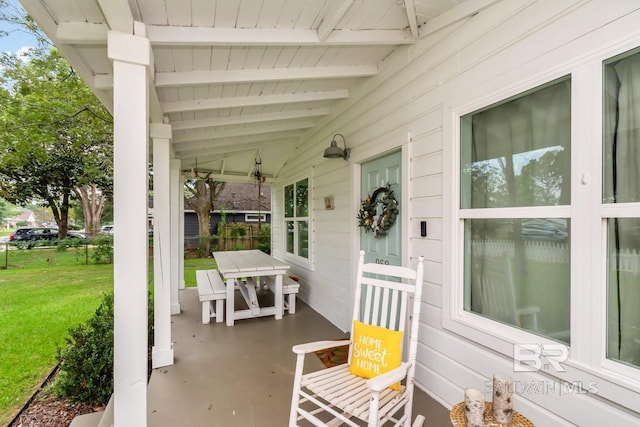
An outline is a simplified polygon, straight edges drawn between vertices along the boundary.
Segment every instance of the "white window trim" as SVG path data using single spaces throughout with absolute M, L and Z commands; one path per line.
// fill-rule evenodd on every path
M 283 209 L 283 246 L 282 255 L 283 259 L 301 267 L 312 270 L 313 264 L 313 241 L 314 243 L 312 222 L 313 210 L 312 206 L 313 196 L 312 191 L 313 187 L 311 174 L 307 175 L 301 175 L 294 179 L 289 180 L 281 186 Z M 290 185 L 294 185 L 304 179 L 308 179 L 308 210 L 309 214 L 307 217 L 309 238 L 308 258 L 305 258 L 296 254 L 289 253 L 287 250 L 287 229 L 286 224 L 290 219 L 285 216 L 284 204 L 286 196 L 285 193 L 285 188 Z M 294 235 L 294 247 L 297 247 L 298 243 L 298 235 L 297 231 Z M 294 205 L 294 212 L 295 210 L 295 203 Z M 292 218 L 298 218 L 295 216 Z
M 586 384 L 595 379 L 598 383 L 598 395 L 640 412 L 640 370 L 606 358 L 606 341 L 604 337 L 606 325 L 606 272 L 604 268 L 606 258 L 606 216 L 637 216 L 637 211 L 631 213 L 628 206 L 601 206 L 601 191 L 592 191 L 601 188 L 602 176 L 602 160 L 601 149 L 578 150 L 576 141 L 591 139 L 589 147 L 602 147 L 602 65 L 605 60 L 640 46 L 640 36 L 635 36 L 536 76 L 532 79 L 493 92 L 489 95 L 470 103 L 444 105 L 444 118 L 443 139 L 451 142 L 443 145 L 443 230 L 447 230 L 452 239 L 443 241 L 443 303 L 442 320 L 443 328 L 512 359 L 514 343 L 556 343 L 549 339 L 464 311 L 463 298 L 463 266 L 464 228 L 461 220 L 470 216 L 459 208 L 460 188 L 460 118 L 467 114 L 567 75 L 571 75 L 572 95 L 572 144 L 571 157 L 572 205 L 566 206 L 535 208 L 503 208 L 500 212 L 525 217 L 541 217 L 543 210 L 545 217 L 561 216 L 570 218 L 572 230 L 571 255 L 571 343 L 570 358 L 564 365 L 566 372 L 561 373 L 547 367 L 543 373 L 560 381 L 582 381 Z M 572 206 L 590 206 L 593 212 L 577 217 L 571 215 Z M 579 286 L 586 279 L 592 280 L 597 276 L 602 286 L 591 286 L 591 294 Z M 491 217 L 491 209 L 474 211 L 473 217 Z M 592 232 L 598 228 L 593 222 L 599 214 L 600 218 L 601 235 Z M 579 249 L 591 247 L 586 253 L 587 261 Z M 593 185 L 582 185 L 582 179 Z M 577 268 L 589 264 L 590 268 Z
M 258 217 L 262 221 L 260 222 L 265 223 L 267 219 L 267 215 L 266 213 L 262 213 L 258 214 L 257 212 L 255 213 L 245 213 L 245 222 L 250 223 L 257 223 L 258 221 Z

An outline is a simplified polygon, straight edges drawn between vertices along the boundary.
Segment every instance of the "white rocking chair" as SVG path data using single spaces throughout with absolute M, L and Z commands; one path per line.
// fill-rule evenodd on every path
M 402 352 L 402 360 L 399 367 L 368 379 L 349 373 L 354 353 L 353 331 L 349 340 L 313 342 L 294 346 L 292 350 L 298 355 L 293 388 L 289 426 L 294 427 L 302 420 L 308 420 L 303 425 L 326 426 L 348 425 L 354 427 L 365 425 L 372 427 L 387 425 L 410 427 L 411 423 L 415 369 L 423 276 L 423 257 L 419 257 L 416 271 L 410 268 L 369 263 L 364 265 L 364 251 L 359 258 L 356 284 L 353 319 L 371 325 L 404 332 L 406 321 L 410 322 L 408 345 Z M 349 344 L 349 356 L 348 363 L 303 374 L 305 354 Z M 413 427 L 420 427 L 424 421 L 423 415 L 417 415 Z M 401 381 L 399 391 L 389 388 Z M 409 317 L 407 310 L 411 303 L 413 309 Z

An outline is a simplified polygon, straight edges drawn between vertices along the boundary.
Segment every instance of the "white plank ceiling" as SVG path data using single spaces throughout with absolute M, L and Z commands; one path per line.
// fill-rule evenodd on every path
M 450 22 L 483 7 L 489 0 L 20 0 L 25 7 L 106 106 L 112 108 L 112 66 L 107 57 L 106 43 L 108 29 L 131 33 L 134 20 L 144 23 L 153 48 L 155 80 L 151 98 L 152 121 L 170 123 L 174 132 L 173 147 L 185 171 L 197 169 L 213 172 L 218 178 L 231 181 L 251 181 L 256 157 L 262 158 L 262 171 L 269 180 L 276 178 L 298 142 L 304 139 L 304 134 L 350 95 L 354 85 L 378 73 L 384 59 L 400 45 L 415 43 L 424 34 L 439 29 L 433 22 Z

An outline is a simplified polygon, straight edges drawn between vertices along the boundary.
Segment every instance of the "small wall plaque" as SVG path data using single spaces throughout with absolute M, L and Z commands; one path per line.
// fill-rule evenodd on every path
M 332 196 L 326 196 L 328 197 L 324 197 L 325 206 L 325 210 L 333 210 L 334 208 L 334 197 Z

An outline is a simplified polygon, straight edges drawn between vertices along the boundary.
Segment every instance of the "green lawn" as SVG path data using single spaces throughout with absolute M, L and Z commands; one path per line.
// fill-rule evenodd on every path
M 89 264 L 85 264 L 84 248 L 58 252 L 52 249 L 12 250 L 9 254 L 8 269 L 0 271 L 0 391 L 0 425 L 7 425 L 53 368 L 56 363 L 56 349 L 63 344 L 69 328 L 89 318 L 101 302 L 103 293 L 113 289 L 113 265 L 95 265 L 89 256 Z M 195 286 L 195 270 L 216 268 L 213 259 L 186 259 L 185 264 L 185 286 Z M 0 251 L 3 267 L 5 253 Z
M 112 265 L 84 264 L 84 257 L 76 257 L 75 249 L 60 253 L 50 248 L 29 250 L 14 250 L 9 252 L 9 268 L 0 272 L 0 350 L 0 425 L 6 425 L 23 405 L 56 364 L 56 350 L 58 345 L 63 345 L 68 329 L 89 318 L 98 306 L 104 292 L 112 289 Z
M 205 259 L 196 258 L 192 259 L 186 259 L 184 263 L 184 270 L 185 287 L 196 287 L 196 278 L 195 271 L 200 270 L 215 269 L 217 267 L 213 258 Z

